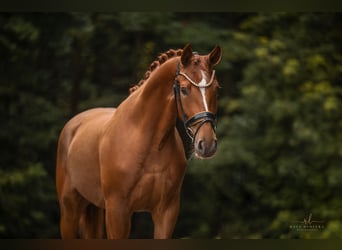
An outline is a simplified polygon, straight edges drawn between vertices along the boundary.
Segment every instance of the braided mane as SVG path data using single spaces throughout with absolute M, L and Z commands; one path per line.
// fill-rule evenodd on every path
M 175 50 L 171 49 L 161 54 L 160 54 L 155 61 L 152 62 L 149 68 L 145 73 L 143 78 L 135 85 L 129 89 L 129 93 L 131 94 L 135 91 L 142 85 L 144 84 L 144 83 L 149 77 L 152 72 L 162 64 L 171 58 L 178 56 L 179 56 L 182 54 L 183 50 L 181 49 Z

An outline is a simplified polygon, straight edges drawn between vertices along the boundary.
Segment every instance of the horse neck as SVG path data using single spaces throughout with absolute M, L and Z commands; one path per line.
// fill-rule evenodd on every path
M 154 99 L 162 101 L 162 99 L 165 100 L 173 96 L 173 85 L 176 75 L 177 66 L 179 62 L 179 57 L 170 59 L 160 66 L 155 70 L 141 87 L 140 97 L 141 95 L 141 101 L 148 104 L 150 99 Z
M 170 59 L 156 69 L 138 90 L 130 96 L 129 104 L 127 103 L 130 107 L 129 112 L 131 114 L 126 113 L 127 117 L 131 117 L 139 126 L 140 129 L 148 136 L 157 137 L 157 140 L 163 140 L 166 134 L 173 131 L 176 124 L 176 115 L 177 117 L 176 107 L 174 99 L 173 85 L 175 77 L 177 65 L 180 59 L 176 57 Z

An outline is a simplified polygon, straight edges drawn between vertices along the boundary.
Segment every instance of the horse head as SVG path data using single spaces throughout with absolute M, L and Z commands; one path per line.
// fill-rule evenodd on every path
M 219 87 L 215 74 L 214 66 L 219 63 L 222 53 L 220 46 L 216 46 L 208 55 L 200 55 L 192 50 L 191 45 L 186 45 L 183 50 L 177 70 L 175 83 L 174 87 L 179 118 L 183 121 L 187 133 L 192 140 L 194 145 L 194 150 L 195 156 L 202 159 L 210 157 L 214 155 L 217 149 L 216 124 L 217 100 L 217 90 Z

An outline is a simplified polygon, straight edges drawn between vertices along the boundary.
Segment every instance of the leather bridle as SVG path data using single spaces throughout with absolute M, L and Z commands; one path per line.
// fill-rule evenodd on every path
M 197 113 L 189 118 L 185 112 L 183 107 L 182 100 L 180 92 L 180 85 L 178 80 L 178 76 L 181 75 L 185 77 L 191 84 L 199 88 L 205 88 L 209 87 L 212 83 L 215 75 L 215 71 L 213 70 L 210 82 L 202 86 L 193 81 L 192 79 L 183 72 L 180 71 L 180 63 L 178 63 L 173 89 L 174 88 L 175 99 L 177 114 L 178 112 L 178 105 L 182 115 L 183 122 L 186 132 L 193 142 L 199 130 L 205 123 L 209 122 L 212 126 L 215 132 L 216 131 L 217 119 L 216 115 L 212 112 L 208 111 L 204 111 Z M 195 132 L 190 128 L 195 125 L 198 124 Z

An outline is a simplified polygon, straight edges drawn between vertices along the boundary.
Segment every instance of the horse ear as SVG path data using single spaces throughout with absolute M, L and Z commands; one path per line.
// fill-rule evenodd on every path
M 217 65 L 220 62 L 222 54 L 222 50 L 220 46 L 218 45 L 216 45 L 214 49 L 209 53 L 209 62 L 211 66 Z
M 190 44 L 187 44 L 183 49 L 183 51 L 181 57 L 181 61 L 183 65 L 184 66 L 185 66 L 189 63 L 191 58 L 193 54 L 192 53 L 192 48 Z

